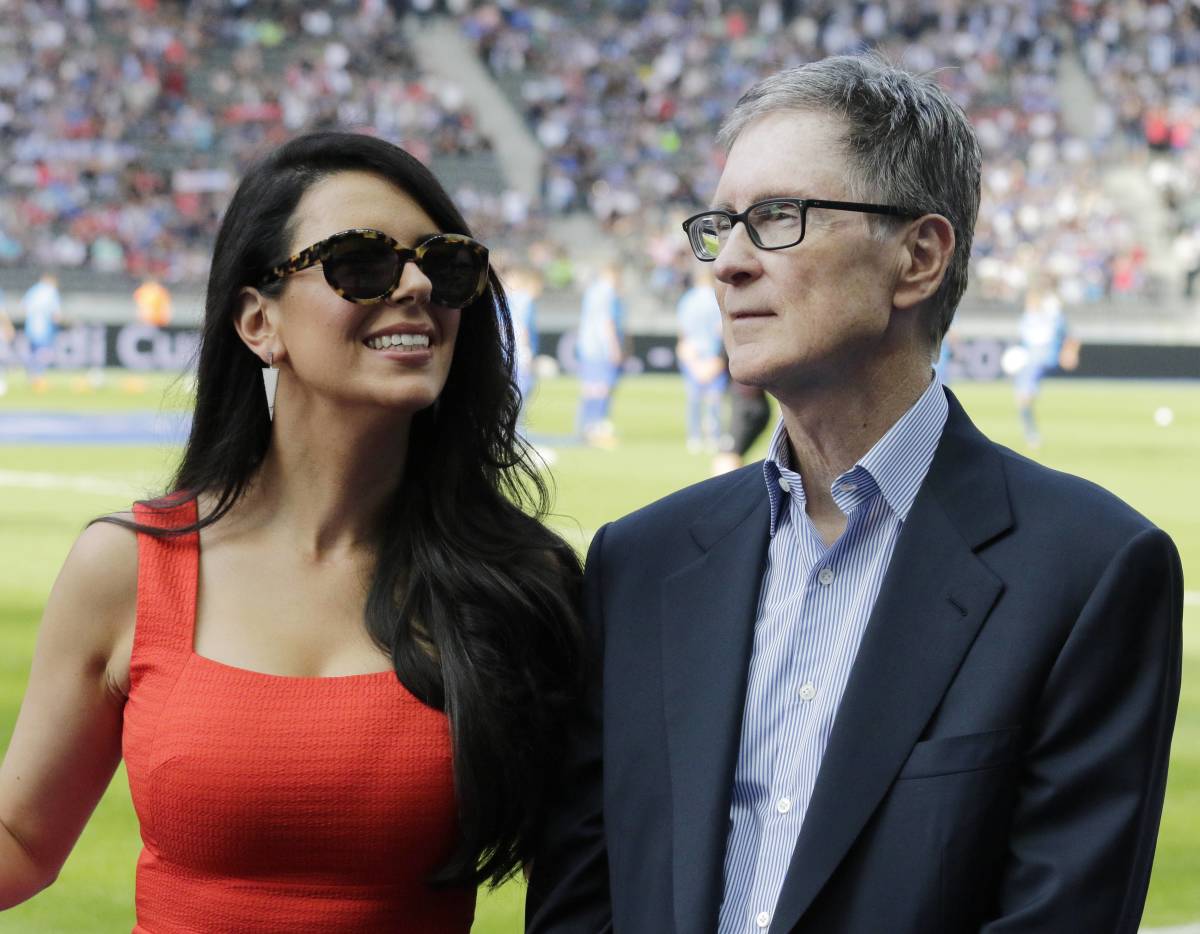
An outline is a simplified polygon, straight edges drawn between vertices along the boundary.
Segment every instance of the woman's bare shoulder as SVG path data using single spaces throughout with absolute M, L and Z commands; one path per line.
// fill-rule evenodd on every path
M 46 615 L 66 626 L 90 632 L 93 638 L 116 639 L 133 625 L 136 609 L 138 565 L 136 532 L 107 519 L 133 521 L 132 513 L 117 513 L 88 525 L 77 538 L 67 557 L 51 592 Z
M 100 578 L 117 578 L 116 584 L 136 583 L 137 565 L 137 539 L 135 530 L 119 523 L 136 521 L 131 512 L 118 512 L 94 521 L 85 527 L 77 538 L 68 556 L 64 569 L 68 567 L 75 573 L 93 578 L 92 583 L 104 587 L 104 583 Z

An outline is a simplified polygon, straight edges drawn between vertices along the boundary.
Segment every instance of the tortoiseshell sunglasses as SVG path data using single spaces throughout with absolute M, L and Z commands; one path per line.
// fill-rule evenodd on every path
M 452 308 L 462 308 L 477 299 L 486 287 L 489 264 L 487 247 L 468 237 L 449 233 L 430 236 L 413 248 L 404 247 L 391 237 L 375 229 L 350 229 L 335 234 L 307 248 L 269 271 L 262 281 L 264 286 L 320 262 L 326 282 L 342 298 L 360 305 L 381 302 L 397 288 L 407 262 L 414 262 L 431 282 L 433 303 Z

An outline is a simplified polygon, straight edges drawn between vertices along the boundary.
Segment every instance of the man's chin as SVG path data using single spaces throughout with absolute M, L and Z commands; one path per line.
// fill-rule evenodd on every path
M 777 380 L 785 375 L 786 369 L 773 362 L 748 355 L 735 355 L 730 355 L 728 367 L 731 379 L 738 383 L 768 391 Z

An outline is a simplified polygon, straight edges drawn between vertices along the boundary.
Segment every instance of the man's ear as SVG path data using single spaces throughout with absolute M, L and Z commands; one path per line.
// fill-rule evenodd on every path
M 277 308 L 258 289 L 244 286 L 239 295 L 240 306 L 234 318 L 234 326 L 239 336 L 252 352 L 262 360 L 265 364 L 272 360 L 277 363 L 284 356 L 285 350 L 276 330 L 274 317 L 277 313 Z
M 935 293 L 943 280 L 955 248 L 955 234 L 950 221 L 940 214 L 926 214 L 911 225 L 905 236 L 902 249 L 902 261 L 893 296 L 893 307 L 900 309 L 910 309 L 921 304 Z

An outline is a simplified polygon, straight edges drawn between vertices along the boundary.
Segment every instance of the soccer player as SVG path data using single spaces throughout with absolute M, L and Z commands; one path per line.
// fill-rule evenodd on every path
M 535 384 L 534 360 L 537 353 L 538 339 L 536 320 L 536 303 L 542 289 L 542 279 L 536 271 L 528 268 L 516 268 L 509 277 L 508 300 L 514 340 L 513 355 L 516 380 L 522 399 L 522 421 Z
M 1044 376 L 1059 368 L 1065 351 L 1069 351 L 1066 320 L 1060 299 L 1049 278 L 1039 273 L 1027 291 L 1022 315 L 1019 324 L 1020 347 L 1023 351 L 1022 364 L 1015 376 L 1015 394 L 1025 442 L 1031 448 L 1040 448 L 1041 436 L 1036 423 L 1034 408 Z
M 133 293 L 138 322 L 157 328 L 168 326 L 172 317 L 172 307 L 170 291 L 154 277 L 147 277 Z
M 36 283 L 25 292 L 20 303 L 24 319 L 24 332 L 29 350 L 27 362 L 27 369 L 32 387 L 36 392 L 45 392 L 49 385 L 44 373 L 52 361 L 54 340 L 62 321 L 62 307 L 57 278 L 52 272 L 44 272 Z
M 15 337 L 15 329 L 7 313 L 6 301 L 4 291 L 0 288 L 0 396 L 6 395 L 8 389 L 7 376 L 7 363 Z
M 713 277 L 708 267 L 702 266 L 693 274 L 693 284 L 681 297 L 677 305 L 677 358 L 685 380 L 687 396 L 686 421 L 688 451 L 694 453 L 704 450 L 715 451 L 721 433 L 720 414 L 722 399 L 728 380 L 722 346 L 722 325 L 720 311 L 713 288 Z
M 624 307 L 620 294 L 621 268 L 615 261 L 607 262 L 584 292 L 576 345 L 581 393 L 578 420 L 579 431 L 585 441 L 592 446 L 606 448 L 615 446 L 616 440 L 611 418 L 611 401 L 620 373 L 623 357 L 623 329 Z

